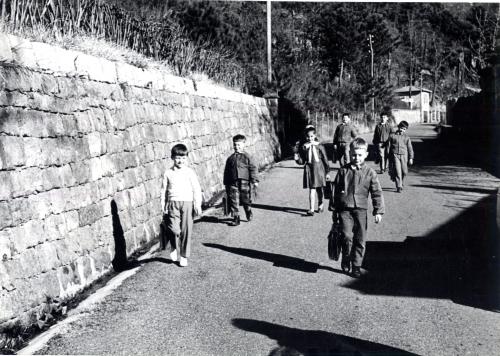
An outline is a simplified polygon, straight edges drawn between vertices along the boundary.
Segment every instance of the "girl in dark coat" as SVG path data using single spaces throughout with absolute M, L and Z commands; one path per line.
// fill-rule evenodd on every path
M 329 170 L 329 164 L 324 146 L 320 144 L 316 136 L 316 131 L 314 127 L 308 126 L 305 131 L 305 141 L 300 144 L 294 156 L 295 160 L 298 164 L 304 165 L 303 184 L 303 189 L 309 189 L 309 201 L 310 207 L 307 213 L 308 216 L 313 216 L 316 198 L 317 196 L 318 204 L 318 212 L 322 212 L 324 208 L 323 205 L 323 189 L 326 185 L 326 181 L 331 179 L 328 174 Z

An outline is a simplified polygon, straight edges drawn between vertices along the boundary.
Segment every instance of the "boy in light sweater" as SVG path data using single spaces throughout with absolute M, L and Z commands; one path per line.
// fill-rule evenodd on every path
M 164 216 L 164 221 L 168 232 L 172 241 L 172 251 L 170 255 L 171 259 L 175 262 L 179 259 L 179 265 L 183 267 L 187 266 L 187 259 L 190 254 L 190 247 L 193 225 L 193 216 L 200 215 L 202 211 L 201 208 L 202 199 L 199 181 L 193 169 L 187 167 L 187 158 L 188 150 L 186 146 L 182 144 L 177 144 L 171 150 L 171 157 L 174 165 L 166 170 L 163 177 L 161 201 L 161 205 Z

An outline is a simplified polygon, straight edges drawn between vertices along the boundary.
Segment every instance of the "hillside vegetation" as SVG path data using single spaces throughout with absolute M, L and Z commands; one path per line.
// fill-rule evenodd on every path
M 308 111 L 332 113 L 347 110 L 366 112 L 371 111 L 372 99 L 375 110 L 391 105 L 393 88 L 412 84 L 420 88 L 420 82 L 434 93 L 432 100 L 468 95 L 479 86 L 479 72 L 488 65 L 488 58 L 496 52 L 500 12 L 499 4 L 405 3 L 360 3 L 272 2 L 273 83 L 267 84 L 266 59 L 266 2 L 191 1 L 171 0 L 115 0 L 106 2 L 98 0 L 0 0 L 3 21 L 13 27 L 30 27 L 42 25 L 57 35 L 89 34 L 99 38 L 103 38 L 168 64 L 174 73 L 181 75 L 203 73 L 210 78 L 254 95 L 276 92 L 303 113 Z

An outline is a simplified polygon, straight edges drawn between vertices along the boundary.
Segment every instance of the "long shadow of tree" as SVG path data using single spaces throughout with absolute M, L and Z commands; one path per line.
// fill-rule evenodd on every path
M 249 319 L 233 319 L 232 324 L 242 330 L 265 335 L 278 343 L 279 347 L 272 350 L 269 355 L 272 356 L 298 356 L 302 355 L 306 356 L 355 355 L 386 355 L 390 356 L 403 355 L 407 356 L 416 354 L 385 345 L 355 338 L 318 330 L 305 330 L 257 320 Z

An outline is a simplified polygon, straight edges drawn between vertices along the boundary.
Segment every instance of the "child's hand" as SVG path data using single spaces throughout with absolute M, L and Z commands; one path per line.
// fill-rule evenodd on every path
M 328 173 L 326 176 L 326 181 L 330 181 L 331 179 L 330 175 Z
M 259 183 L 258 182 L 254 182 L 253 185 L 254 187 L 258 187 Z
M 373 217 L 375 218 L 375 223 L 377 223 L 377 224 L 381 222 L 382 220 L 382 216 L 381 214 L 377 214 Z
M 408 165 L 413 165 L 413 159 L 409 159 L 408 163 L 410 164 Z
M 202 212 L 202 210 L 201 206 L 195 206 L 194 209 L 194 215 L 196 216 L 200 216 Z

